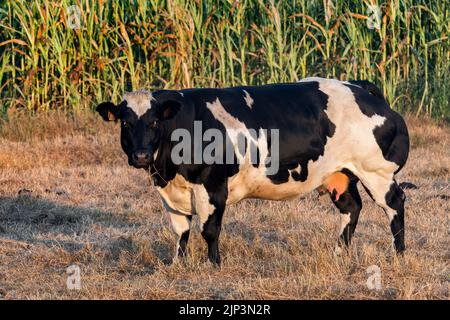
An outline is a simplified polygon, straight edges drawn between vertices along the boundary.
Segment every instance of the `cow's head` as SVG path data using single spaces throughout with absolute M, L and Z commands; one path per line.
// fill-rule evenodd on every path
M 122 102 L 117 105 L 111 102 L 104 102 L 98 105 L 96 110 L 102 117 L 106 121 L 120 121 L 121 125 L 121 145 L 128 158 L 128 163 L 134 167 L 148 169 L 152 164 L 156 156 L 159 146 L 164 122 L 174 117 L 179 110 L 180 104 L 176 102 L 167 101 L 161 105 L 148 90 L 140 90 L 125 94 Z

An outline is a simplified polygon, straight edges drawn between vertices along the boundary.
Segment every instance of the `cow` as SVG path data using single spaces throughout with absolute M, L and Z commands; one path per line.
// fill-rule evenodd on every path
M 103 102 L 95 108 L 105 121 L 121 121 L 120 142 L 130 165 L 148 171 L 166 209 L 173 228 L 178 237 L 175 258 L 185 256 L 193 215 L 198 215 L 201 225 L 201 233 L 208 246 L 208 258 L 214 265 L 220 265 L 219 238 L 225 208 L 246 198 L 277 200 L 291 199 L 318 190 L 329 193 L 332 201 L 340 212 L 341 222 L 338 248 L 346 248 L 351 242 L 362 206 L 361 198 L 357 186 L 360 181 L 373 200 L 384 210 L 389 220 L 396 252 L 401 253 L 405 250 L 404 209 L 405 195 L 395 178 L 407 161 L 409 150 L 408 130 L 402 117 L 391 109 L 380 90 L 368 81 L 343 81 L 319 78 L 306 78 L 299 82 L 223 88 L 196 88 L 179 90 L 137 91 L 126 93 L 120 103 Z M 213 129 L 227 137 L 236 153 L 231 162 L 173 161 L 174 151 L 179 141 L 172 136 L 180 130 L 195 135 L 195 123 L 201 123 L 201 134 Z M 259 134 L 252 140 L 248 140 L 243 149 L 236 148 L 236 136 L 249 136 L 250 130 Z M 255 143 L 257 147 L 256 160 L 249 161 L 248 152 Z M 219 160 L 228 149 L 224 145 L 223 150 L 219 149 Z M 268 134 L 268 129 L 278 133 L 273 136 Z M 191 141 L 189 146 L 195 150 L 195 143 Z M 205 148 L 206 142 L 202 140 L 200 147 Z M 190 154 L 182 159 L 192 159 Z

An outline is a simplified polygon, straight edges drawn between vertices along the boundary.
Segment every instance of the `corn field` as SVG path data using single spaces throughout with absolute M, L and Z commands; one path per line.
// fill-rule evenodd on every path
M 393 108 L 403 112 L 449 119 L 449 69 L 449 2 L 445 0 L 392 0 L 384 1 L 290 0 L 283 1 L 235 0 L 97 0 L 0 0 L 0 114 L 6 118 L 11 110 L 26 110 L 41 112 L 52 109 L 63 109 L 71 111 L 89 110 L 102 100 L 118 101 L 124 92 L 143 87 L 152 89 L 198 87 L 217 87 L 294 81 L 309 76 L 333 77 L 340 79 L 368 79 L 379 85 Z

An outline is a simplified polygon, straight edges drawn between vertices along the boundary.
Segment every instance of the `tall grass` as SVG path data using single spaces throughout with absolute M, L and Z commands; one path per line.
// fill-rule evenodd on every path
M 398 110 L 449 119 L 449 13 L 448 2 L 443 0 L 400 0 L 378 1 L 382 16 L 379 28 L 369 29 L 367 23 L 368 16 L 367 7 L 376 0 L 333 1 L 215 0 L 97 0 L 56 1 L 52 0 L 0 0 L 0 109 L 3 114 L 22 108 L 41 111 L 60 108 L 78 111 L 91 108 L 96 102 L 106 99 L 117 100 L 124 91 L 140 87 L 157 88 L 180 88 L 198 86 L 223 86 L 293 81 L 306 76 L 319 76 L 343 79 L 369 79 L 381 86 L 392 107 Z M 74 4 L 79 7 L 81 15 L 81 29 L 71 29 L 66 15 L 67 7 Z

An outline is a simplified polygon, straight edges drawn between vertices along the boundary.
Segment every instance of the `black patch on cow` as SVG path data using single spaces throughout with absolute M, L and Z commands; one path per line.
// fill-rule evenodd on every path
M 383 94 L 381 90 L 374 84 L 366 80 L 350 80 L 349 83 L 359 86 L 367 91 L 374 96 L 379 98 L 381 99 L 385 99 Z
M 296 181 L 298 181 L 302 179 L 301 174 L 296 171 L 295 171 L 291 172 L 291 174 L 292 178 Z
M 355 231 L 356 226 L 358 222 L 359 215 L 362 208 L 362 202 L 358 190 L 357 185 L 358 179 L 348 170 L 344 173 L 350 172 L 349 179 L 350 177 L 350 183 L 347 190 L 341 195 L 337 201 L 335 200 L 336 194 L 335 189 L 330 196 L 332 201 L 336 206 L 339 210 L 341 214 L 350 214 L 350 220 L 348 224 L 344 229 L 340 237 L 341 242 L 338 244 L 344 243 L 347 247 L 350 243 L 353 235 Z
M 328 117 L 325 111 L 327 107 L 328 100 L 328 96 L 320 90 L 318 82 L 310 82 L 297 87 L 295 85 L 289 86 L 281 93 L 280 104 L 281 112 L 283 116 L 283 120 L 279 120 L 277 129 L 279 129 L 280 135 L 280 165 L 279 170 L 276 174 L 268 176 L 274 184 L 279 184 L 286 183 L 291 175 L 295 181 L 305 182 L 308 177 L 308 165 L 309 161 L 316 161 L 320 156 L 324 154 L 324 150 L 327 139 L 333 137 L 335 130 L 335 126 Z M 259 100 L 257 95 L 255 98 L 254 108 L 256 111 L 259 105 L 265 102 Z M 297 168 L 300 165 L 300 172 L 293 171 L 289 171 Z M 275 128 L 273 125 L 269 128 Z
M 362 113 L 366 115 L 367 117 L 371 117 L 375 115 L 383 115 L 389 110 L 391 110 L 389 106 L 385 100 L 378 97 L 372 94 L 367 90 L 361 87 L 355 85 L 347 84 L 343 84 L 351 90 L 354 96 L 356 102 Z
M 402 190 L 413 189 L 418 189 L 417 185 L 414 184 L 409 182 L 403 182 L 399 184 L 399 186 Z
M 202 178 L 203 184 L 208 194 L 209 201 L 214 207 L 214 211 L 209 216 L 207 220 L 202 227 L 202 235 L 208 246 L 208 259 L 214 264 L 220 266 L 221 258 L 220 260 L 219 245 L 219 238 L 221 229 L 222 219 L 226 204 L 226 200 L 228 196 L 227 179 L 226 181 L 227 171 L 223 169 L 225 165 L 216 165 L 207 167 L 201 172 L 200 177 Z
M 394 238 L 394 245 L 397 253 L 402 253 L 405 249 L 405 245 L 404 238 L 405 234 L 404 217 L 404 204 L 406 197 L 402 189 L 395 183 L 396 182 L 392 183 L 388 192 L 386 193 L 385 198 L 386 204 L 397 212 L 396 213 L 391 222 L 391 231 Z
M 359 180 L 359 178 L 350 170 L 346 168 L 344 168 L 340 171 L 343 173 L 349 178 L 350 182 L 358 182 Z
M 395 173 L 402 169 L 406 162 L 409 154 L 409 150 L 410 146 L 409 136 L 406 125 L 402 117 L 398 113 L 393 113 L 392 117 L 392 121 L 395 125 L 395 135 L 392 142 L 387 150 L 383 150 L 383 155 L 386 160 L 396 163 L 399 167 Z M 383 136 L 373 130 L 378 144 L 380 144 L 379 137 Z M 379 130 L 382 131 L 381 127 Z
M 181 257 L 185 257 L 187 253 L 187 244 L 189 239 L 190 231 L 191 230 L 187 230 L 181 234 L 179 241 L 179 246 L 177 254 Z M 192 216 L 186 216 L 186 218 L 190 221 L 192 220 Z

